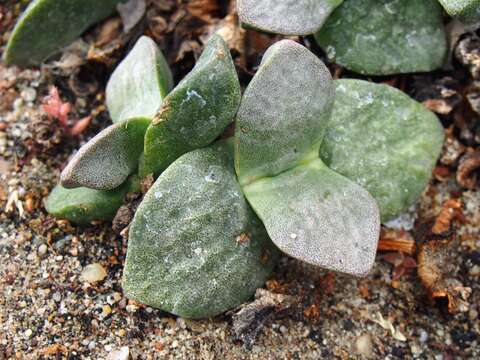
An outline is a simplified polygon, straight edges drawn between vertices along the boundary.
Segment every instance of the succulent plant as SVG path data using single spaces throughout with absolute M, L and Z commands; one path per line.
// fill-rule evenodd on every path
M 193 151 L 182 156 L 163 172 L 145 196 L 135 215 L 129 231 L 129 243 L 123 278 L 123 289 L 128 297 L 160 309 L 188 318 L 199 318 L 217 315 L 239 305 L 252 296 L 257 288 L 262 286 L 270 274 L 277 259 L 277 251 L 269 239 L 262 224 L 245 200 L 236 178 L 233 163 L 233 145 L 221 142 L 206 148 Z
M 443 7 L 450 16 L 459 18 L 462 22 L 469 23 L 475 23 L 480 21 L 480 0 L 438 0 Z
M 319 32 L 315 34 L 315 38 L 325 51 L 329 59 L 349 69 L 359 73 L 373 75 L 384 75 L 402 73 L 430 71 L 441 67 L 444 61 L 447 49 L 441 8 L 435 0 L 413 0 L 391 1 L 363 0 L 351 1 L 347 0 L 339 7 L 333 13 Z
M 142 36 L 112 75 L 107 85 L 107 104 L 113 123 L 84 145 L 73 157 L 61 175 L 61 184 L 54 188 L 46 202 L 47 212 L 79 224 L 111 219 L 128 191 L 138 191 L 140 179 L 150 174 L 157 178 L 139 205 L 129 229 L 129 241 L 122 286 L 128 297 L 175 314 L 191 318 L 213 316 L 239 305 L 253 295 L 256 288 L 263 285 L 275 265 L 279 249 L 297 259 L 327 269 L 360 276 L 367 274 L 374 262 L 381 223 L 398 215 L 415 203 L 427 184 L 443 143 L 443 129 L 435 115 L 397 89 L 360 80 L 333 80 L 323 62 L 306 48 L 291 40 L 281 40 L 267 50 L 257 72 L 241 97 L 239 82 L 228 47 L 221 37 L 213 35 L 192 71 L 175 87 L 166 61 L 154 42 Z M 359 72 L 380 74 L 408 71 L 423 71 L 439 66 L 430 57 L 443 57 L 444 45 L 438 5 L 431 2 L 383 2 L 381 7 L 370 0 L 362 0 L 357 8 L 348 0 L 334 10 L 342 1 L 253 2 L 239 1 L 240 15 L 249 19 L 249 25 L 265 30 L 278 25 L 277 31 L 297 33 L 304 22 L 312 33 L 334 12 L 316 38 L 324 47 L 334 47 L 337 61 Z M 371 49 L 375 60 L 358 53 L 351 39 L 369 39 L 364 27 L 385 39 L 383 45 Z M 265 20 L 268 4 L 280 17 L 291 8 L 301 11 L 301 16 L 279 25 L 274 18 Z M 401 35 L 390 38 L 392 32 L 404 33 L 417 24 L 421 15 L 423 22 L 406 46 Z M 218 137 L 236 117 L 235 138 L 214 142 Z M 384 53 L 394 51 L 395 40 L 400 49 L 392 58 Z M 435 37 L 431 44 L 425 44 L 425 33 Z M 393 60 L 405 56 L 398 64 Z
M 73 41 L 91 25 L 112 14 L 118 4 L 125 0 L 33 0 L 26 9 L 17 23 L 9 39 L 5 54 L 5 63 L 23 66 L 31 66 L 38 65 L 51 55 Z
M 435 0 L 356 0 L 336 1 L 332 0 L 302 1 L 265 1 L 243 0 L 238 2 L 238 9 L 240 20 L 249 26 L 270 32 L 292 35 L 303 35 L 315 33 L 315 38 L 326 52 L 329 59 L 349 69 L 363 74 L 376 75 L 429 71 L 440 67 L 443 63 L 446 53 L 446 39 L 442 17 L 441 8 Z
M 335 8 L 343 2 L 343 0 L 286 0 L 282 1 L 272 0 L 237 0 L 237 7 L 240 20 L 245 25 L 259 30 L 287 35 L 306 35 L 314 33 L 320 29 L 328 17 Z

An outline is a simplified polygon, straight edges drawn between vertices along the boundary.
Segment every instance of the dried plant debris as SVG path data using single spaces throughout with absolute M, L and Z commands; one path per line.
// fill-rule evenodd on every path
M 106 0 L 102 1 L 90 0 L 33 0 L 18 21 L 9 40 L 5 54 L 5 60 L 7 64 L 14 64 L 22 66 L 33 66 L 38 65 L 60 49 L 73 41 L 91 25 L 112 14 L 116 6 L 123 0 Z
M 469 33 L 466 37 L 459 41 L 455 49 L 455 56 L 458 61 L 462 64 L 468 68 L 471 74 L 474 79 L 480 79 L 480 39 L 477 35 L 473 33 Z
M 287 35 L 306 35 L 314 33 L 320 29 L 330 14 L 344 0 L 290 0 L 284 1 L 266 0 L 262 1 L 250 0 L 238 0 L 237 5 L 240 21 L 247 26 L 263 31 Z
M 140 169 L 140 174 L 144 176 L 152 173 L 157 176 L 181 155 L 197 148 L 205 146 L 213 142 L 233 120 L 240 102 L 240 85 L 228 47 L 220 36 L 214 34 L 208 42 L 201 56 L 193 69 L 175 88 L 164 100 L 147 131 L 145 137 L 145 150 Z
M 468 90 L 466 95 L 468 103 L 469 103 L 472 110 L 478 115 L 480 115 L 480 81 L 474 81 Z
M 240 310 L 235 313 L 232 317 L 233 323 L 233 331 L 236 338 L 242 341 L 247 348 L 251 348 L 265 324 L 280 314 L 285 315 L 295 302 L 294 297 L 288 295 L 276 294 L 264 289 L 257 289 L 254 302 L 242 305 Z
M 467 300 L 471 293 L 471 288 L 465 287 L 456 279 L 452 277 L 454 264 L 451 261 L 452 247 L 455 246 L 455 242 L 448 240 L 431 240 L 425 244 L 421 244 L 417 258 L 418 264 L 418 274 L 423 285 L 427 290 L 431 299 L 446 299 L 448 304 L 448 311 L 452 313 L 468 311 L 469 307 Z
M 443 25 L 441 7 L 436 1 L 428 0 L 414 0 L 392 1 L 361 0 L 359 1 L 346 1 L 335 10 L 322 28 L 315 36 L 316 40 L 325 51 L 329 59 L 349 69 L 362 74 L 377 75 L 431 71 L 442 66 L 447 50 L 446 37 Z
M 173 87 L 173 80 L 170 68 L 162 54 L 153 40 L 143 35 L 136 43 L 134 47 L 114 71 L 107 85 L 106 94 L 106 102 L 111 118 L 114 123 L 135 117 L 143 117 L 152 118 L 159 109 L 163 99 L 165 98 Z
M 239 305 L 251 297 L 257 288 L 262 286 L 272 270 L 276 257 L 276 250 L 269 240 L 264 228 L 247 203 L 236 180 L 231 146 L 224 143 L 217 143 L 208 148 L 193 151 L 180 157 L 161 175 L 147 193 L 137 211 L 129 232 L 129 243 L 123 278 L 123 288 L 127 297 L 186 318 L 201 318 L 214 316 Z
M 461 158 L 457 171 L 457 181 L 462 187 L 473 190 L 480 188 L 480 149 L 466 154 Z
M 350 179 L 366 189 L 375 199 L 379 205 L 383 221 L 390 220 L 408 209 L 418 198 L 426 187 L 441 150 L 444 137 L 442 126 L 434 114 L 402 92 L 390 86 L 371 83 L 360 80 L 335 80 L 336 96 L 332 116 L 320 150 L 320 156 L 327 166 Z
M 457 18 L 463 22 L 467 23 L 475 23 L 480 21 L 480 0 L 438 0 L 443 7 L 450 16 Z

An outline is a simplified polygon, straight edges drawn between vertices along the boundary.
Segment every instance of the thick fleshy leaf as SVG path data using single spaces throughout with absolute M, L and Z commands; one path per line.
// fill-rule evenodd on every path
M 310 158 L 315 158 L 333 105 L 334 89 L 330 74 L 325 66 L 317 57 L 304 47 L 290 40 L 283 40 L 270 47 L 264 56 L 260 67 L 245 92 L 237 115 L 236 132 L 236 168 L 241 184 L 248 183 L 259 177 L 275 175 Z
M 480 21 L 480 0 L 438 0 L 443 7 L 450 16 L 459 18 L 462 21 L 466 23 L 474 23 Z
M 81 225 L 85 225 L 95 220 L 112 220 L 120 206 L 127 191 L 127 187 L 123 186 L 117 189 L 108 191 L 97 190 L 81 187 L 73 189 L 67 189 L 58 184 L 52 191 L 48 197 L 45 204 L 47 212 L 56 217 L 69 220 L 73 223 Z
M 113 13 L 117 4 L 123 0 L 33 0 L 17 23 L 8 42 L 5 54 L 5 61 L 8 65 L 13 64 L 21 66 L 31 66 L 38 65 L 47 58 L 74 40 L 90 26 Z
M 151 119 L 143 118 L 134 118 L 118 123 L 112 125 L 102 131 L 93 138 L 78 151 L 63 171 L 61 177 L 61 183 L 65 188 L 86 187 L 99 190 L 111 190 L 121 185 L 127 178 L 131 174 L 137 170 L 139 159 L 143 150 L 144 135 Z
M 317 41 L 323 48 L 330 59 L 350 70 L 364 74 L 375 75 L 431 71 L 442 66 L 446 53 L 446 38 L 444 30 L 441 8 L 435 0 L 359 0 L 355 1 L 346 1 L 335 10 L 322 28 L 315 36 Z
M 184 155 L 174 162 L 157 180 L 145 196 L 136 213 L 130 229 L 127 255 L 123 278 L 123 290 L 128 297 L 157 308 L 188 318 L 198 318 L 214 316 L 239 305 L 254 294 L 255 289 L 262 286 L 272 270 L 276 257 L 276 251 L 267 236 L 263 226 L 246 202 L 235 176 L 231 151 L 224 143 L 217 143 L 207 148 L 196 150 Z
M 381 85 L 359 80 L 335 80 L 336 94 L 334 110 L 321 147 L 320 156 L 329 167 L 364 187 L 378 201 L 383 221 L 390 219 L 404 211 L 415 202 L 425 188 L 431 176 L 432 170 L 440 153 L 443 142 L 443 128 L 434 114 L 399 90 L 387 85 Z
M 162 54 L 153 40 L 146 36 L 141 36 L 137 42 L 125 59 L 120 63 L 113 73 L 107 85 L 106 92 L 106 100 L 108 109 L 113 122 L 117 122 L 136 117 L 147 117 L 152 118 L 160 107 L 162 100 L 169 92 L 173 86 L 173 78 L 169 67 Z
M 194 68 L 164 100 L 145 136 L 145 150 L 140 175 L 146 175 L 150 173 L 158 175 L 180 156 L 189 151 L 208 145 L 216 139 L 233 119 L 238 108 L 241 96 L 239 83 L 235 68 L 227 45 L 220 36 L 214 35 L 209 41 Z
M 263 31 L 287 35 L 306 35 L 311 34 L 319 30 L 333 10 L 344 1 L 342 0 L 285 0 L 281 1 L 275 0 L 238 0 L 237 3 L 238 14 L 241 22 L 249 26 Z
M 282 173 L 274 177 L 261 179 L 243 187 L 245 195 L 264 224 L 273 242 L 284 252 L 305 262 L 328 269 L 358 276 L 366 275 L 374 262 L 380 227 L 378 207 L 374 199 L 360 186 L 327 168 L 318 158 L 309 162 Z

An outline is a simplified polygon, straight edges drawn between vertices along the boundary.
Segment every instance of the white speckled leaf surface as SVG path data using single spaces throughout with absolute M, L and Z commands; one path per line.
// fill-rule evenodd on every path
M 374 199 L 360 186 L 327 168 L 321 161 L 317 159 L 271 178 L 262 179 L 243 187 L 244 192 L 250 203 L 263 222 L 271 238 L 281 250 L 289 255 L 311 264 L 332 270 L 359 276 L 367 275 L 374 262 L 380 227 L 378 207 Z
M 110 190 L 115 188 L 122 184 L 127 178 L 131 174 L 137 169 L 139 158 L 143 151 L 144 135 L 151 119 L 141 118 L 134 118 L 110 126 L 99 133 L 86 144 L 82 146 L 62 172 L 61 179 L 61 184 L 67 188 L 84 187 L 101 190 Z
M 154 41 L 145 36 L 141 36 L 133 48 L 117 67 L 109 79 L 106 90 L 106 102 L 111 118 L 114 123 L 135 117 L 147 117 L 152 118 L 159 108 L 163 99 L 169 92 L 173 86 L 173 80 L 171 72 L 167 63 Z
M 449 15 L 458 18 L 462 21 L 468 23 L 474 23 L 480 21 L 480 0 L 439 0 L 440 3 L 444 8 Z
M 145 196 L 135 215 L 129 234 L 128 250 L 123 278 L 123 289 L 128 297 L 157 308 L 188 318 L 199 318 L 213 316 L 239 305 L 253 295 L 256 288 L 263 286 L 275 263 L 277 252 L 267 235 L 263 226 L 245 200 L 234 173 L 232 150 L 223 143 L 217 143 L 207 148 L 196 150 L 181 156 L 160 176 Z
M 264 56 L 260 67 L 244 93 L 237 116 L 236 129 L 236 168 L 241 184 L 248 183 L 259 177 L 275 175 L 296 165 L 307 158 L 315 158 L 333 105 L 334 89 L 329 71 L 323 63 L 306 48 L 290 40 L 283 40 L 271 46 Z
M 237 3 L 238 14 L 241 22 L 249 26 L 263 31 L 288 35 L 306 35 L 311 34 L 319 30 L 330 14 L 344 0 L 260 0 L 238 0 Z
M 343 79 L 334 81 L 336 88 L 336 97 L 331 119 L 321 146 L 320 156 L 327 166 L 354 181 L 370 192 L 377 201 L 384 221 L 392 218 L 407 210 L 418 198 L 427 185 L 443 144 L 443 127 L 433 113 L 401 91 L 390 86 L 377 84 L 360 80 Z
M 436 0 L 357 0 L 346 1 L 335 10 L 322 28 L 315 36 L 316 40 L 325 51 L 330 60 L 349 69 L 362 74 L 379 75 L 430 71 L 441 67 L 445 58 L 447 48 L 441 8 Z
M 220 36 L 215 35 L 210 38 L 201 56 L 193 69 L 174 89 L 164 100 L 152 123 L 146 133 L 144 155 L 139 175 L 144 176 L 151 173 L 158 175 L 181 155 L 195 149 L 206 146 L 214 141 L 233 120 L 239 106 L 241 95 L 239 80 L 227 44 Z

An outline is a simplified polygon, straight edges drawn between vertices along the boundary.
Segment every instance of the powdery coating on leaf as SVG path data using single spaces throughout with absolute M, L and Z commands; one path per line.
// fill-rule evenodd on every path
M 240 86 L 235 68 L 227 45 L 220 36 L 214 35 L 208 42 L 201 56 L 193 69 L 175 88 L 164 100 L 145 136 L 145 147 L 144 156 L 140 170 L 142 176 L 152 173 L 158 175 L 180 156 L 189 151 L 206 146 L 214 141 L 233 119 L 240 103 Z
M 359 0 L 345 2 L 336 9 L 320 31 L 314 37 L 326 52 L 329 58 L 339 64 L 349 69 L 363 74 L 380 75 L 430 71 L 440 67 L 443 63 L 446 53 L 446 38 L 443 24 L 441 8 L 436 0 Z
M 146 195 L 138 209 L 130 229 L 127 255 L 123 278 L 123 289 L 128 297 L 157 308 L 188 318 L 197 318 L 213 316 L 239 305 L 254 294 L 255 289 L 263 285 L 275 262 L 276 253 L 261 223 L 248 205 L 236 180 L 232 164 L 233 160 L 229 149 L 217 144 L 211 147 L 191 152 L 179 158 L 160 176 Z
M 359 276 L 366 275 L 374 263 L 380 228 L 379 211 L 374 199 L 361 187 L 327 168 L 318 158 L 307 163 L 294 168 L 274 177 L 262 179 L 243 187 L 244 192 L 250 203 L 263 222 L 273 242 L 284 252 L 302 261 L 327 269 Z
M 443 144 L 443 128 L 434 114 L 399 90 L 387 85 L 380 85 L 359 80 L 336 80 L 336 97 L 331 119 L 320 150 L 320 157 L 332 169 L 347 177 L 366 189 L 378 201 L 383 221 L 391 219 L 408 209 L 419 197 L 427 185 Z
M 444 8 L 449 15 L 453 17 L 458 17 L 462 21 L 468 23 L 472 23 L 480 21 L 480 0 L 439 0 L 440 3 Z
M 113 73 L 107 85 L 106 94 L 106 100 L 108 109 L 113 122 L 117 122 L 134 117 L 153 117 L 158 110 L 162 102 L 162 99 L 166 96 L 173 86 L 173 80 L 171 72 L 167 63 L 157 46 L 150 38 L 143 36 L 137 42 L 134 47 L 123 61 L 118 66 Z
M 122 184 L 127 178 L 131 174 L 137 169 L 139 158 L 143 150 L 144 134 L 150 122 L 150 119 L 140 118 L 135 118 L 119 123 L 114 124 L 100 132 L 79 150 L 62 172 L 61 177 L 61 184 L 67 188 L 73 188 L 83 186 L 93 189 L 104 190 L 110 190 L 115 188 Z
M 91 25 L 112 14 L 116 6 L 122 0 L 105 0 L 101 1 L 95 0 L 34 0 L 30 4 L 17 23 L 9 40 L 5 54 L 5 61 L 7 65 L 14 64 L 22 66 L 31 66 L 38 65 L 51 55 L 74 40 Z
M 275 0 L 238 0 L 237 6 L 239 17 L 241 22 L 257 29 L 269 32 L 287 35 L 306 35 L 311 34 L 319 30 L 330 14 L 344 0 L 285 0 L 281 1 Z
M 58 218 L 67 219 L 73 223 L 83 225 L 95 220 L 112 220 L 117 210 L 121 206 L 124 196 L 128 189 L 128 185 L 122 186 L 116 190 L 106 191 L 96 190 L 84 188 L 67 189 L 58 184 L 49 195 L 46 201 L 45 206 L 48 213 Z
M 236 171 L 242 184 L 248 183 L 259 177 L 275 175 L 296 165 L 305 158 L 315 158 L 333 105 L 334 91 L 330 74 L 324 64 L 313 54 L 304 47 L 290 40 L 283 40 L 270 47 L 264 56 L 259 70 L 246 89 L 238 112 L 235 135 L 236 139 Z

